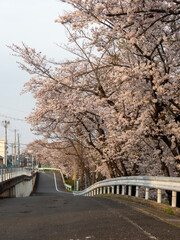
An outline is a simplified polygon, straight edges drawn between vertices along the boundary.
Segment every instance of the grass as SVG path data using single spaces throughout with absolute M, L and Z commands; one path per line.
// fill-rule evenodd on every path
M 74 191 L 74 180 L 69 178 L 70 179 L 66 179 L 65 177 L 65 183 L 71 186 L 72 186 L 72 191 Z
M 166 209 L 168 210 L 164 210 L 164 212 L 170 215 L 174 215 L 174 213 L 172 209 Z
M 74 185 L 74 180 L 70 179 L 65 179 L 65 183 L 72 186 Z
M 165 201 L 167 202 L 164 202 L 164 204 L 170 206 L 170 205 L 169 201 Z

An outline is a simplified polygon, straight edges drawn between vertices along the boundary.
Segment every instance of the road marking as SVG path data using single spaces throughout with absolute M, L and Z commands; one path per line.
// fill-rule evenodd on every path
M 118 217 L 123 219 L 130 223 L 131 224 L 135 226 L 133 227 L 135 227 L 142 232 L 147 236 L 148 236 L 149 239 L 158 240 L 158 238 L 157 238 L 150 233 L 145 230 L 140 226 L 131 220 L 127 217 L 124 216 L 120 214 L 118 214 Z M 117 215 L 117 210 L 115 210 L 107 206 L 107 204 L 101 202 L 96 200 L 95 198 L 94 200 L 99 203 L 99 205 L 103 206 L 104 207 L 110 212 L 111 212 L 111 214 Z
M 58 190 L 57 186 L 57 182 L 55 173 L 54 172 L 54 177 L 55 187 L 57 192 L 61 192 L 62 194 L 62 191 Z
M 67 192 L 61 191 L 57 188 L 57 184 L 56 175 L 54 172 L 54 179 L 56 191 L 60 193 L 67 194 L 73 194 L 71 192 Z
M 145 231 L 144 229 L 134 222 L 127 217 L 122 216 L 122 218 L 123 218 L 130 223 L 140 230 L 147 236 L 151 239 L 158 240 L 158 238 L 157 238 L 149 233 L 150 232 Z

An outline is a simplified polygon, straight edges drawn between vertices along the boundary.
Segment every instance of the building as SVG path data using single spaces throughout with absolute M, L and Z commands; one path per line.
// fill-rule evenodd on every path
M 0 166 L 5 165 L 5 139 L 0 139 Z

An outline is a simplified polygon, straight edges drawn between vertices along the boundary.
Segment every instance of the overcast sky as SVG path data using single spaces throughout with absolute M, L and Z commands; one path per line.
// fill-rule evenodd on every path
M 8 128 L 8 142 L 11 143 L 14 141 L 14 130 L 15 128 L 20 135 L 20 140 L 22 144 L 26 144 L 34 140 L 38 136 L 33 136 L 30 131 L 30 126 L 23 120 L 31 111 L 34 106 L 34 101 L 30 94 L 20 95 L 24 83 L 29 80 L 29 75 L 25 72 L 18 68 L 16 61 L 19 59 L 11 55 L 11 51 L 5 46 L 14 43 L 19 45 L 23 42 L 39 51 L 41 51 L 48 56 L 48 58 L 59 60 L 63 60 L 66 56 L 65 52 L 56 46 L 56 43 L 61 43 L 66 42 L 66 37 L 64 29 L 61 25 L 53 22 L 60 15 L 62 15 L 67 7 L 68 6 L 57 0 L 0 0 L 0 138 L 4 138 L 4 129 L 2 121 L 9 120 L 10 124 Z

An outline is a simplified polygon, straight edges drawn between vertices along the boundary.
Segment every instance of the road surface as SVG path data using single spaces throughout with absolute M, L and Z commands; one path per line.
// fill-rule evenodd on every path
M 75 197 L 64 189 L 58 174 L 55 175 L 51 172 L 41 172 L 39 176 L 38 186 L 33 196 L 26 198 L 2 199 L 0 201 L 0 240 L 58 240 L 86 240 L 90 239 L 103 240 L 161 240 L 180 240 L 180 228 L 174 227 L 155 218 L 142 213 L 122 203 L 118 203 L 108 199 L 92 197 Z

